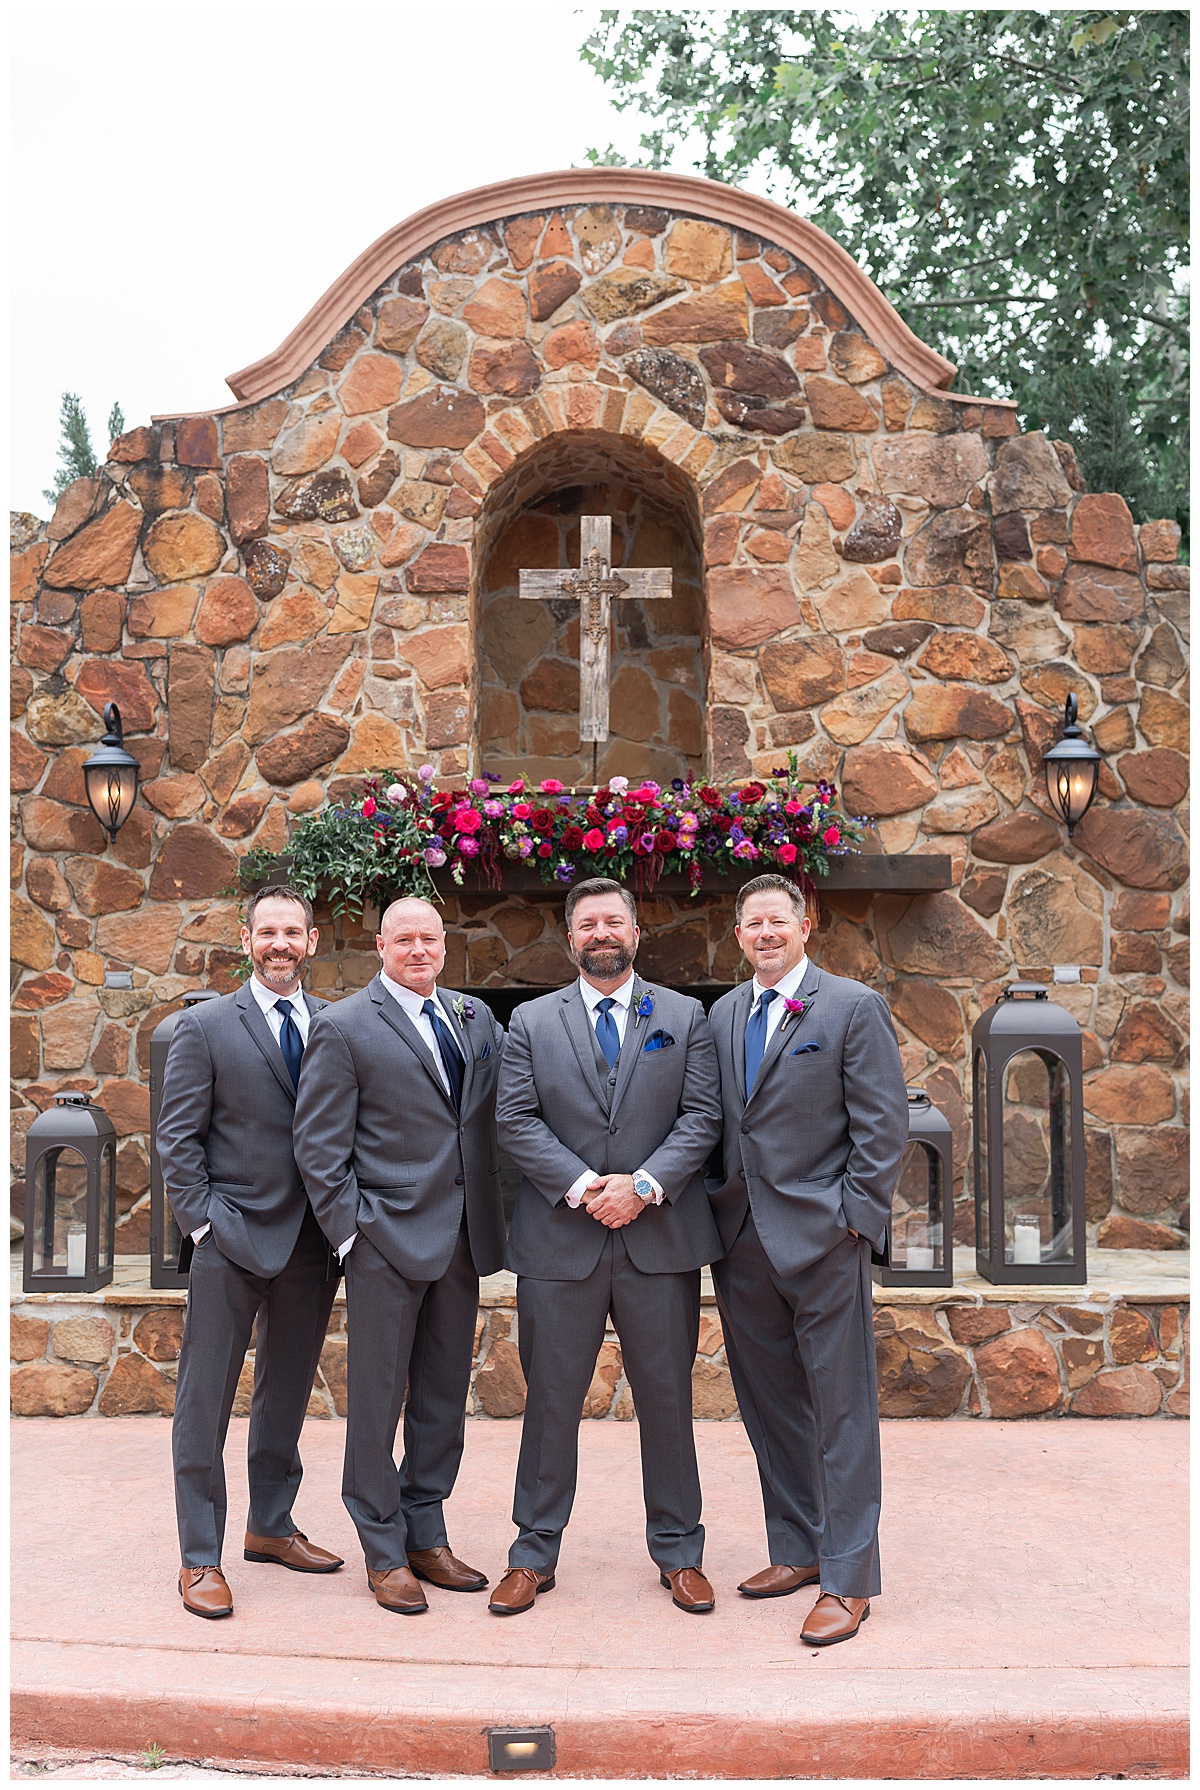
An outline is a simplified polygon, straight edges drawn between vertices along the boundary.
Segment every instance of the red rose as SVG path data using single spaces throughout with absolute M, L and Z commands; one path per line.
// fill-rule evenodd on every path
M 699 791 L 699 799 L 708 807 L 714 809 L 722 806 L 723 798 L 720 792 L 711 786 L 703 786 Z
M 832 847 L 837 845 L 840 841 L 841 836 L 840 831 L 836 826 L 830 826 L 823 832 L 822 837 L 824 843 L 828 846 Z
M 589 804 L 585 811 L 585 818 L 590 826 L 600 826 L 603 822 L 603 816 L 599 808 L 593 804 Z
M 446 819 L 437 830 L 441 837 L 447 841 L 451 841 L 455 835 L 455 828 L 452 820 Z
M 657 851 L 666 852 L 676 849 L 677 843 L 677 836 L 671 831 L 664 828 L 655 832 L 655 844 Z
M 372 797 L 368 796 L 363 803 L 361 812 L 364 818 L 370 819 L 377 813 L 377 805 Z
M 548 834 L 553 830 L 554 816 L 548 808 L 540 808 L 532 811 L 529 824 L 534 831 L 543 834 Z
M 582 829 L 577 826 L 572 825 L 565 828 L 561 842 L 563 849 L 569 851 L 577 850 L 584 844 L 584 834 Z
M 766 792 L 764 786 L 756 782 L 751 782 L 740 791 L 740 799 L 743 805 L 752 805 L 762 800 Z
M 440 791 L 433 796 L 432 803 L 432 807 L 440 809 L 447 808 L 451 805 L 453 798 L 450 792 Z
M 528 820 L 533 812 L 531 804 L 527 802 L 520 802 L 515 804 L 512 809 L 512 815 L 514 819 L 521 820 Z
M 583 836 L 582 845 L 588 851 L 593 853 L 602 850 L 604 846 L 604 835 L 597 827 L 593 827 Z
M 537 855 L 542 858 L 546 858 L 552 855 L 553 848 L 550 842 L 544 841 L 537 847 Z

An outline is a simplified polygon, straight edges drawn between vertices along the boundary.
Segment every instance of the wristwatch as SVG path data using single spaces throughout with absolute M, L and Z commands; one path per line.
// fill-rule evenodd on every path
M 634 1177 L 634 1191 L 645 1206 L 653 1203 L 655 1196 L 655 1189 L 650 1179 L 641 1173 Z

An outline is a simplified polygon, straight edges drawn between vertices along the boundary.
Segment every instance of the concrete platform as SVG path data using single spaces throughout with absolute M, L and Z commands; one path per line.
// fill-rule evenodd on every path
M 174 1584 L 175 1552 L 167 1423 L 31 1419 L 12 1427 L 13 1741 L 134 1752 L 157 1741 L 170 1759 L 231 1759 L 436 1775 L 486 1772 L 488 1727 L 551 1724 L 560 1776 L 1007 1778 L 1182 1777 L 1187 1773 L 1187 1426 L 1135 1420 L 1080 1424 L 907 1422 L 884 1424 L 883 1595 L 856 1641 L 821 1653 L 801 1649 L 797 1634 L 811 1594 L 756 1604 L 736 1596 L 736 1581 L 766 1561 L 756 1474 L 740 1424 L 697 1424 L 716 1612 L 695 1618 L 674 1610 L 643 1549 L 635 1424 L 582 1426 L 580 1492 L 554 1590 L 518 1619 L 490 1617 L 484 1597 L 431 1592 L 430 1613 L 410 1620 L 380 1612 L 367 1590 L 355 1538 L 338 1496 L 343 1425 L 310 1423 L 297 1520 L 313 1537 L 347 1555 L 343 1572 L 314 1580 L 241 1561 L 246 1422 L 234 1420 L 229 1451 L 232 1524 L 226 1563 L 238 1610 L 229 1622 L 204 1624 L 183 1612 Z M 453 1546 L 493 1575 L 503 1568 L 519 1423 L 473 1421 L 450 1519 Z

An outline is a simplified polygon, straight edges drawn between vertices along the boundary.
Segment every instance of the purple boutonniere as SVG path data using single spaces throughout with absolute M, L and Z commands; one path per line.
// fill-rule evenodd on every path
M 457 995 L 452 1003 L 452 1009 L 462 1029 L 467 1020 L 473 1020 L 475 1016 L 475 1009 L 474 1004 L 461 995 Z
M 648 1019 L 653 1012 L 654 1002 L 651 994 L 646 991 L 642 996 L 635 1009 L 634 1026 L 636 1030 L 642 1019 Z
M 810 1003 L 808 1000 L 784 997 L 785 1017 L 783 1022 L 785 1026 L 793 1019 L 799 1020 L 807 1010 Z

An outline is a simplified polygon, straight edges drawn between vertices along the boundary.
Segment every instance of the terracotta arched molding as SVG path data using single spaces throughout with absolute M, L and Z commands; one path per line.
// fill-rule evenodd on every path
M 643 205 L 712 220 L 766 239 L 799 258 L 847 308 L 881 352 L 915 385 L 933 393 L 951 385 L 956 367 L 920 340 L 847 252 L 817 226 L 769 200 L 720 183 L 667 172 L 619 168 L 571 169 L 519 177 L 452 196 L 420 211 L 382 235 L 354 261 L 273 353 L 228 376 L 227 383 L 242 404 L 273 396 L 305 371 L 369 296 L 401 266 L 447 236 L 524 213 L 595 203 Z

